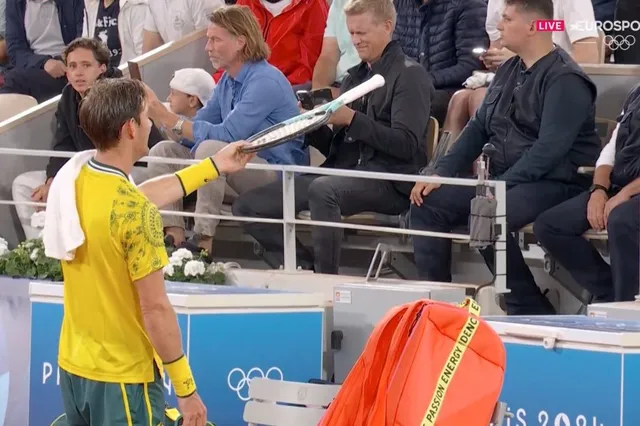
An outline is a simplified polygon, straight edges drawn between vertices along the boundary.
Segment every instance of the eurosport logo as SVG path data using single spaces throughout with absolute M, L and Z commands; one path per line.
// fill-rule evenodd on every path
M 249 401 L 249 390 L 252 380 L 258 378 L 266 378 L 280 381 L 284 380 L 283 373 L 278 367 L 270 367 L 265 374 L 260 368 L 255 367 L 251 368 L 246 374 L 241 368 L 235 368 L 230 371 L 227 379 L 229 388 L 233 391 L 237 393 L 238 398 L 243 401 Z
M 621 50 L 626 51 L 637 42 L 635 36 L 631 35 L 624 36 L 620 35 L 610 36 L 612 35 L 607 35 L 604 39 L 604 44 L 613 51 L 617 50 Z
M 589 21 L 583 20 L 581 21 L 577 21 L 570 24 L 570 29 L 574 31 L 588 31 L 601 30 L 604 32 L 622 32 L 626 30 L 630 30 L 635 32 L 640 31 L 640 21 L 636 20 L 632 21 L 621 20 L 609 21 Z

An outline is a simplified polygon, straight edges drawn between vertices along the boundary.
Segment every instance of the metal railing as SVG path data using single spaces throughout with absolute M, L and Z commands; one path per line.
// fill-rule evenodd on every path
M 476 187 L 479 181 L 472 179 L 450 178 L 375 172 L 302 166 L 265 165 L 249 163 L 246 169 L 276 171 L 282 173 L 283 196 L 283 219 L 276 219 L 230 216 L 161 210 L 161 214 L 189 217 L 260 223 L 282 224 L 284 232 L 284 271 L 296 271 L 296 225 L 317 226 L 369 231 L 381 233 L 441 238 L 448 238 L 453 240 L 470 241 L 470 234 L 423 231 L 409 229 L 338 222 L 332 222 L 297 219 L 295 209 L 295 194 L 294 190 L 296 174 L 309 174 L 406 182 L 419 182 L 472 187 Z M 493 188 L 493 192 L 497 202 L 496 224 L 500 230 L 494 244 L 496 254 L 495 259 L 494 286 L 497 293 L 507 293 L 506 278 L 506 236 L 507 232 L 506 213 L 506 184 L 502 181 L 486 181 L 485 185 Z M 31 150 L 12 148 L 0 148 L 0 155 L 10 155 L 40 157 L 51 157 L 70 158 L 78 153 L 47 150 Z M 139 162 L 189 165 L 197 163 L 201 160 L 189 160 L 149 156 L 140 158 Z M 11 205 L 23 204 L 37 206 L 46 206 L 46 203 L 36 203 L 29 201 L 19 202 L 0 199 L 0 204 Z

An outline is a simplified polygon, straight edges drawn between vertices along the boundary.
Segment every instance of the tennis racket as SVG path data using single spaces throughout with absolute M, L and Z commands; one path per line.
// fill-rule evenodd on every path
M 322 105 L 312 110 L 270 127 L 256 134 L 247 140 L 249 144 L 241 149 L 245 152 L 252 153 L 267 149 L 291 140 L 317 129 L 328 122 L 332 114 L 343 106 L 351 103 L 361 97 L 385 85 L 385 80 L 381 75 L 377 74 L 368 80 L 353 88 L 344 93 L 336 99 L 328 103 Z

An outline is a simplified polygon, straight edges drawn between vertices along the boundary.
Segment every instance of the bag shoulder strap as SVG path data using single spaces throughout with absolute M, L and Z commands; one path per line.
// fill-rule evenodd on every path
M 455 375 L 458 367 L 462 360 L 466 350 L 474 336 L 480 324 L 479 317 L 481 309 L 477 302 L 470 298 L 466 298 L 464 302 L 458 307 L 469 311 L 469 315 L 462 329 L 458 335 L 454 345 L 440 374 L 430 402 L 422 422 L 420 426 L 434 426 L 442 406 L 448 388 Z

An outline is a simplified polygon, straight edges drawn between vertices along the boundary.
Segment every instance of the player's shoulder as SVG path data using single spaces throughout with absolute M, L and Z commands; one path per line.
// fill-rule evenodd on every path
M 150 201 L 141 191 L 130 182 L 123 181 L 116 186 L 116 194 L 113 199 L 110 217 L 110 226 L 112 234 L 118 234 L 123 238 L 128 240 L 137 237 L 141 237 L 150 243 L 157 245 L 159 241 L 164 241 L 162 220 L 157 206 Z

